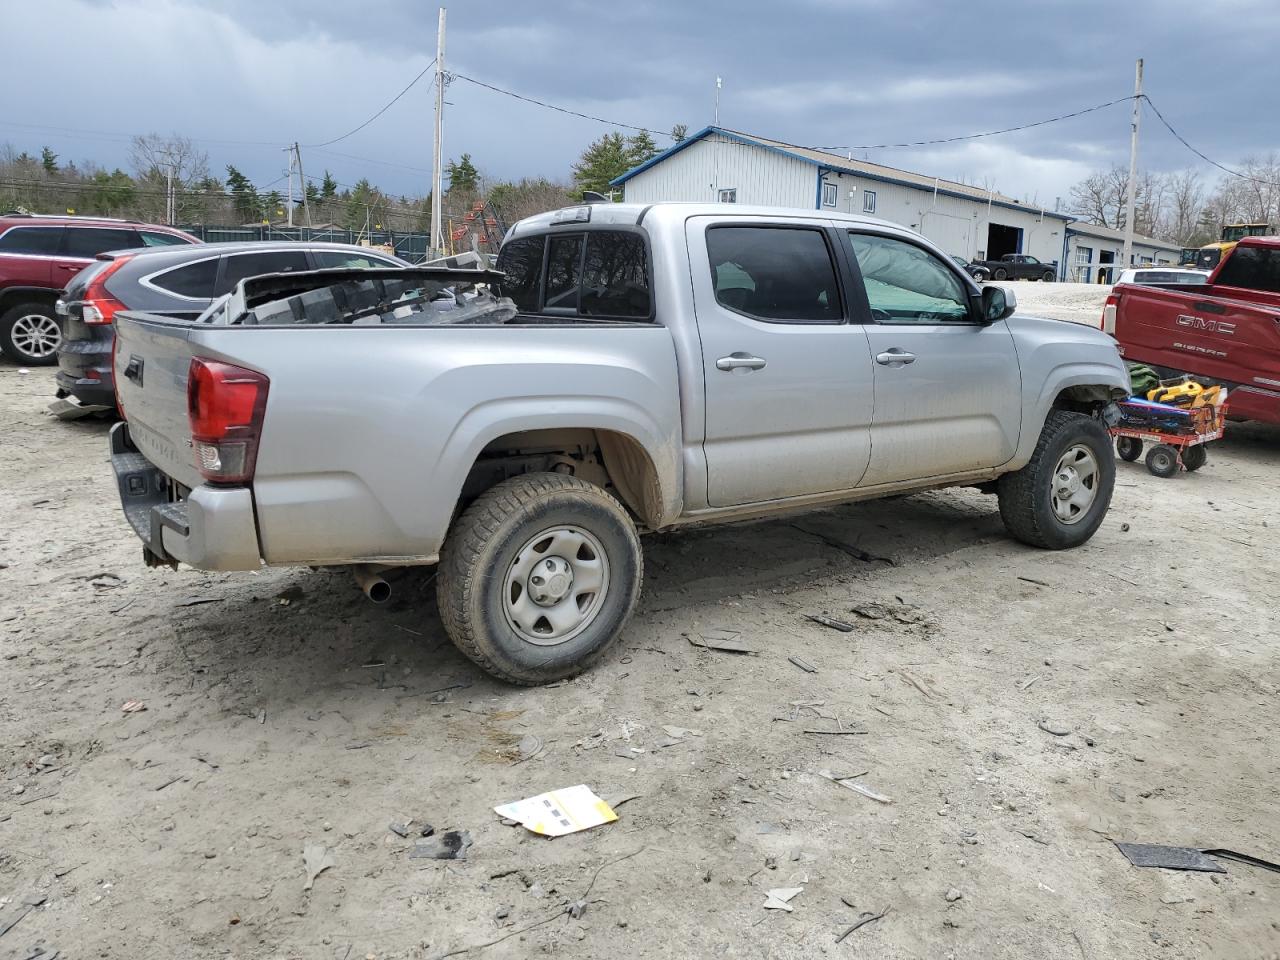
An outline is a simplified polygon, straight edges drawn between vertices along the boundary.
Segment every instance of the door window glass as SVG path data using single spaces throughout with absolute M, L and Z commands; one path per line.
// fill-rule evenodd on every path
M 512 299 L 521 312 L 530 313 L 537 311 L 544 249 L 546 240 L 546 235 L 537 235 L 511 241 L 503 246 L 497 259 L 496 268 L 506 275 L 500 286 L 502 294 Z
M 544 308 L 561 310 L 576 311 L 578 306 L 581 268 L 582 235 L 552 236 L 549 246 L 548 265 Z
M 212 299 L 218 263 L 218 257 L 211 258 L 177 268 L 158 275 L 150 281 L 153 285 L 177 295 L 194 299 Z
M 908 323 L 929 324 L 970 321 L 970 312 L 968 291 L 957 275 L 938 258 L 921 248 L 901 240 L 873 235 L 849 233 L 849 240 L 863 279 L 873 319 L 881 323 Z
M 191 241 L 177 235 L 144 230 L 139 233 L 144 246 L 164 246 L 189 244 Z
M 214 294 L 219 295 L 232 291 L 240 281 L 250 277 L 283 272 L 304 271 L 308 269 L 306 255 L 300 251 L 274 251 L 233 255 L 224 258 L 223 275 Z
M 15 227 L 0 235 L 0 252 L 34 255 L 52 255 L 56 253 L 63 231 L 63 227 Z
M 402 265 L 364 253 L 329 250 L 315 250 L 311 252 L 317 269 L 343 268 L 348 269 L 371 269 L 396 268 Z
M 112 250 L 133 248 L 141 245 L 137 233 L 129 229 L 92 228 L 88 227 L 72 227 L 66 229 L 63 244 L 62 255 L 74 258 L 94 258 L 100 253 Z
M 716 299 L 724 307 L 764 320 L 797 323 L 839 323 L 843 317 L 834 265 L 823 232 L 819 230 L 757 226 L 712 227 L 705 233 Z

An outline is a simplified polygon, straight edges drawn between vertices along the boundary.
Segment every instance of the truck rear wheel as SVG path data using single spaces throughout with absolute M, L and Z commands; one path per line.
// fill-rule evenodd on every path
M 619 637 L 639 598 L 644 561 L 634 524 L 619 503 L 602 489 L 565 474 L 539 473 L 510 478 L 485 492 L 455 522 L 442 551 L 437 584 L 439 610 L 446 630 L 459 650 L 492 675 L 514 683 L 534 685 L 576 675 L 600 657 Z
M 1042 273 L 1041 280 L 1044 282 L 1052 282 L 1056 279 L 1054 271 L 1047 270 Z
M 1115 463 L 1110 434 L 1098 420 L 1084 414 L 1054 409 L 1047 418 L 1031 460 L 1021 470 L 1003 475 L 998 482 L 999 505 L 1003 522 L 1011 535 L 1027 544 L 1048 549 L 1065 549 L 1083 544 L 1097 531 L 1109 507 L 1115 481 Z

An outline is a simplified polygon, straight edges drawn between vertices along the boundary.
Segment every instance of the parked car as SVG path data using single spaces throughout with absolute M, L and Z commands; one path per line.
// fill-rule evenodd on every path
M 112 320 L 117 311 L 129 309 L 194 321 L 213 301 L 250 275 L 331 268 L 403 267 L 408 264 L 392 256 L 354 245 L 286 241 L 219 243 L 141 251 L 116 251 L 99 255 L 99 259 L 72 278 L 56 307 L 63 324 L 63 340 L 58 352 L 58 397 L 71 396 L 82 405 L 114 405 L 114 388 L 111 367 L 113 336 Z
M 962 257 L 953 255 L 952 258 L 960 267 L 976 281 L 981 282 L 991 279 L 991 271 L 987 268 L 973 263 Z
M 1040 280 L 1051 283 L 1057 276 L 1057 263 L 1045 263 L 1032 256 L 1021 254 L 1006 254 L 998 260 L 986 260 L 974 261 L 974 265 L 990 270 L 991 278 L 998 281 L 1013 279 Z
M 1104 415 L 1130 390 L 1127 372 L 1110 337 L 1088 327 L 1013 315 L 1013 295 L 996 285 L 980 288 L 931 242 L 897 225 L 853 215 L 719 204 L 620 204 L 581 206 L 527 218 L 509 230 L 498 260 L 503 274 L 428 269 L 253 277 L 194 324 L 131 311 L 117 314 L 115 371 L 124 421 L 110 432 L 112 460 L 125 513 L 153 565 L 185 563 L 207 570 L 257 570 L 262 565 L 351 565 L 369 596 L 385 600 L 391 590 L 379 573 L 388 566 L 438 564 L 437 593 L 444 625 L 458 647 L 485 670 L 510 682 L 538 683 L 574 674 L 602 655 L 622 630 L 640 594 L 643 562 L 637 531 L 718 522 L 953 485 L 977 485 L 998 495 L 1001 516 L 1013 537 L 1041 548 L 1069 548 L 1089 540 L 1107 512 L 1116 472 Z M 481 289 L 496 282 L 509 303 Z
M 1101 329 L 1116 338 L 1124 358 L 1150 366 L 1162 379 L 1191 375 L 1201 381 L 1228 386 L 1228 417 L 1280 424 L 1280 268 L 1280 237 L 1247 237 L 1230 250 L 1202 285 L 1181 288 L 1180 284 L 1159 285 L 1117 284 L 1105 303 Z
M 0 216 L 0 352 L 27 366 L 54 364 L 63 337 L 54 302 L 69 280 L 104 251 L 129 248 L 144 248 L 199 244 L 197 238 L 171 227 L 113 219 L 64 216 L 60 217 L 11 213 Z
M 1135 283 L 1145 285 L 1177 284 L 1186 285 L 1195 285 L 1204 284 L 1212 271 L 1201 269 L 1185 269 L 1169 267 L 1149 267 L 1145 268 L 1133 268 L 1122 271 L 1114 283 Z

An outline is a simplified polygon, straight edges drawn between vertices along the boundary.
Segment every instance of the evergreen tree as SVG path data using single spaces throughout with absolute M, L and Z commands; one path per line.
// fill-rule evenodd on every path
M 613 132 L 602 136 L 587 147 L 572 168 L 573 183 L 581 195 L 581 191 L 594 191 L 607 194 L 610 189 L 610 181 L 621 175 L 633 166 L 627 141 L 621 133 Z
M 58 157 L 48 146 L 42 147 L 41 158 L 41 163 L 45 172 L 51 175 L 55 175 L 60 171 L 57 162 Z
M 332 200 L 337 194 L 337 183 L 327 168 L 324 172 L 320 194 L 321 198 L 325 200 Z
M 232 165 L 227 164 L 227 187 L 232 199 L 233 211 L 241 223 L 259 223 L 262 218 L 262 202 L 255 187 L 242 172 Z
M 673 142 L 678 143 L 682 142 L 687 138 L 688 130 L 687 125 L 681 123 L 673 125 L 670 135 Z
M 449 183 L 448 193 L 466 197 L 472 197 L 478 192 L 479 180 L 479 172 L 473 164 L 469 155 L 465 152 L 457 163 L 451 160 L 448 164 L 446 173 Z
M 627 143 L 628 157 L 631 167 L 639 166 L 658 154 L 658 148 L 649 133 L 645 131 L 641 131 L 628 139 Z

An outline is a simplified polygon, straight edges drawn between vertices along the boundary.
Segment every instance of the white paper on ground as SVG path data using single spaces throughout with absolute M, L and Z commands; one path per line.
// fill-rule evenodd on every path
M 553 791 L 522 800 L 498 806 L 493 809 L 499 816 L 517 821 L 533 832 L 550 837 L 562 836 L 617 820 L 617 814 L 585 784 Z

